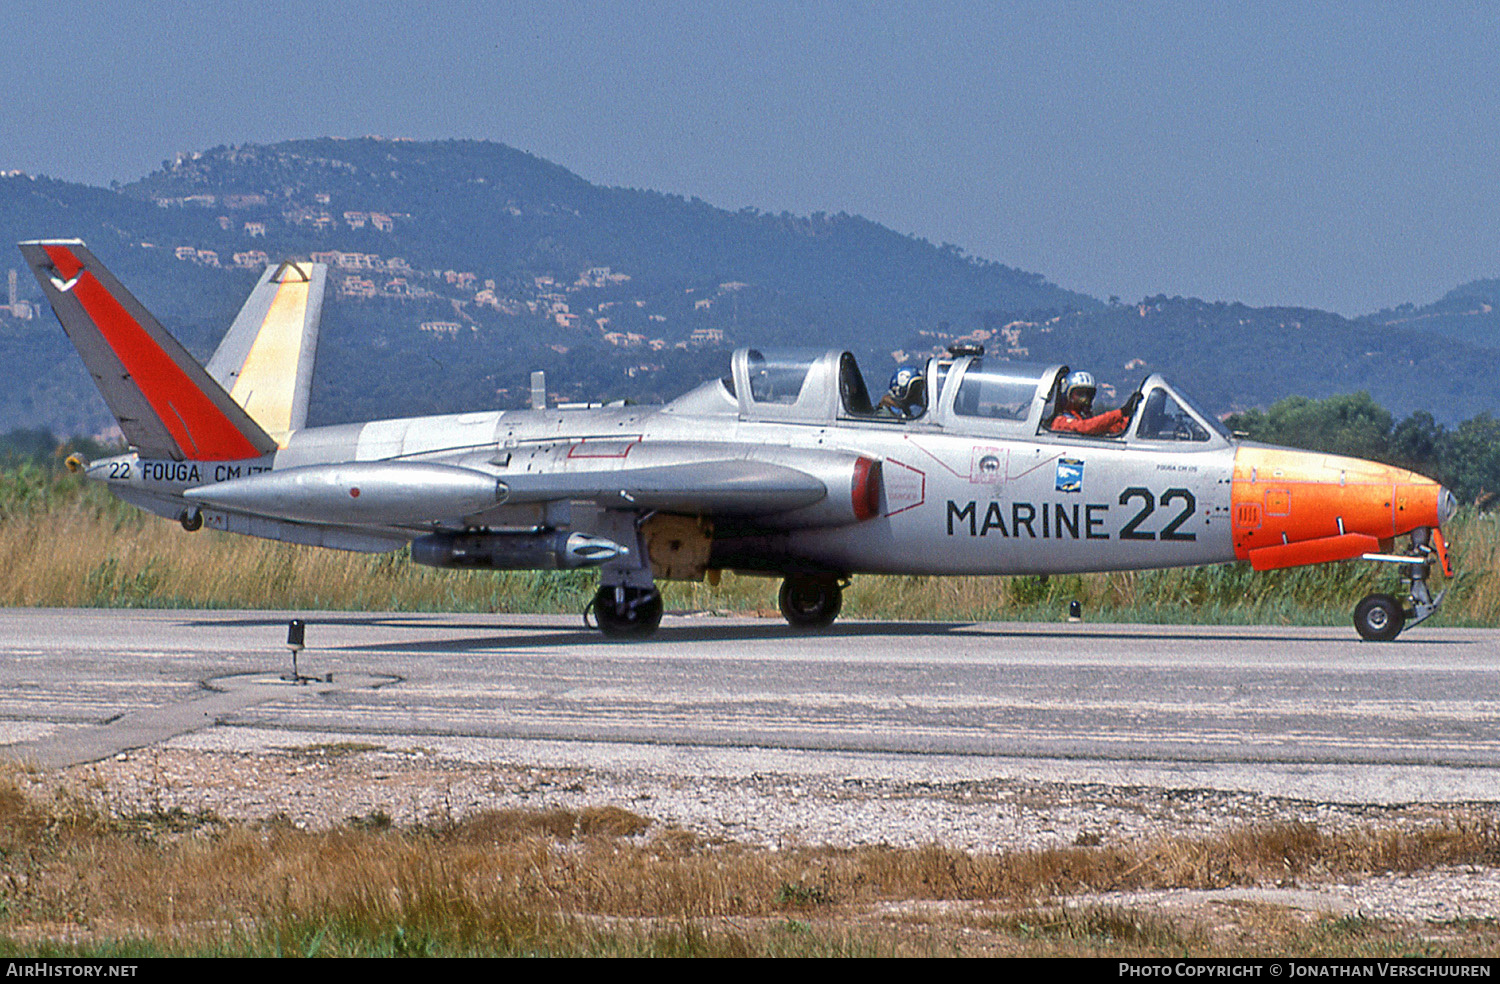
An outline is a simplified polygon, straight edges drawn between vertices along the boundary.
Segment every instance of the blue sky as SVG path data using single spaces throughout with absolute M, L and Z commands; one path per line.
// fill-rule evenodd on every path
M 1463 281 L 1500 273 L 1500 5 L 1433 3 L 773 3 L 309 3 L 57 2 L 11 1 L 4 13 L 0 166 L 96 184 L 136 179 L 179 150 L 322 135 L 489 138 L 538 154 L 596 182 L 695 195 L 725 208 L 858 213 L 894 228 L 1044 275 L 1065 287 L 1132 300 L 1159 293 L 1329 308 L 1351 316 L 1405 301 L 1426 303 Z

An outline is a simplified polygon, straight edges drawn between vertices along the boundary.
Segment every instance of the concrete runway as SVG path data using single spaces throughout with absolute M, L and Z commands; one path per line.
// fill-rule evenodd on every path
M 1221 627 L 1011 623 L 841 623 L 821 635 L 795 635 L 780 621 L 668 615 L 658 636 L 645 643 L 614 643 L 582 628 L 577 617 L 97 610 L 0 610 L 0 736 L 8 756 L 52 768 L 166 742 L 228 748 L 334 740 L 443 743 L 474 756 L 615 767 L 674 758 L 685 770 L 776 771 L 942 778 L 1007 776 L 1127 785 L 1218 788 L 1339 802 L 1500 801 L 1500 631 L 1419 627 L 1392 644 L 1361 643 L 1351 628 Z M 308 622 L 301 672 L 334 681 L 291 685 L 285 623 L 293 616 Z

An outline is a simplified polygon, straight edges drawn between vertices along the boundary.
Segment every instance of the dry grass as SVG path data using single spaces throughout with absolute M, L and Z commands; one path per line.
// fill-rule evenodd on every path
M 213 818 L 118 818 L 70 794 L 34 801 L 9 780 L 0 782 L 0 953 L 431 955 L 557 954 L 742 955 L 926 955 L 952 953 L 1063 955 L 1223 956 L 1269 953 L 1363 954 L 1500 952 L 1496 929 L 1489 923 L 1441 927 L 1435 932 L 1346 918 L 1304 918 L 1277 907 L 1239 906 L 1207 923 L 1201 915 L 1171 916 L 1118 906 L 1066 904 L 1079 894 L 1146 888 L 1204 888 L 1310 882 L 1450 864 L 1500 865 L 1500 832 L 1485 824 L 1439 825 L 1415 831 L 1358 830 L 1329 835 L 1304 824 L 1247 829 L 1203 839 L 1165 838 L 1108 847 L 978 854 L 937 847 L 767 850 L 704 842 L 681 830 L 650 832 L 650 819 L 613 806 L 574 811 L 503 811 L 407 830 L 351 823 L 313 832 L 282 823 L 244 824 Z

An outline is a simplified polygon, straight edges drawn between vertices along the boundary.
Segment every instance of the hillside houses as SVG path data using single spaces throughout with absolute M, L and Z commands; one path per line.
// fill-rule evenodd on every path
M 304 255 L 330 269 L 330 291 L 340 299 L 356 302 L 445 300 L 460 321 L 432 320 L 419 322 L 419 331 L 431 337 L 454 337 L 459 332 L 448 325 L 471 321 L 470 330 L 483 331 L 488 318 L 539 318 L 559 331 L 584 331 L 610 347 L 661 350 L 722 346 L 726 329 L 717 324 L 718 300 L 745 288 L 745 282 L 728 281 L 695 296 L 692 289 L 680 300 L 628 296 L 633 276 L 608 265 L 589 266 L 571 274 L 560 271 L 535 273 L 520 283 L 486 279 L 482 271 L 438 268 L 414 269 L 407 259 L 358 250 L 315 249 Z M 237 234 L 271 244 L 290 226 L 300 227 L 303 240 L 308 233 L 392 233 L 399 222 L 413 218 L 408 214 L 334 205 L 336 195 L 288 187 L 279 194 L 187 195 L 156 198 L 159 207 L 214 208 L 207 217 L 216 234 Z M 276 248 L 225 250 L 223 266 L 256 271 L 282 258 Z M 178 260 L 208 267 L 221 266 L 220 251 L 186 243 L 174 250 Z M 689 313 L 697 313 L 696 326 L 681 323 Z M 667 335 L 675 324 L 681 334 Z
M 351 298 L 373 298 L 379 296 L 379 291 L 373 280 L 357 276 L 349 276 L 344 278 L 339 287 L 339 296 Z
M 631 277 L 626 274 L 613 272 L 609 266 L 591 268 L 582 272 L 574 283 L 575 288 L 603 288 L 623 284 L 630 281 Z
M 0 306 L 0 314 L 6 314 L 13 318 L 20 320 L 31 320 L 39 310 L 37 306 L 18 297 L 19 289 L 18 274 L 15 269 L 9 269 L 7 277 L 7 284 L 6 303 Z
M 378 255 L 334 250 L 312 252 L 309 257 L 313 262 L 326 264 L 331 268 L 343 270 L 368 270 L 409 269 L 404 260 L 399 260 L 400 267 L 391 267 L 389 262 Z
M 178 260 L 190 262 L 200 265 L 214 267 L 220 267 L 219 254 L 213 250 L 200 249 L 190 246 L 178 246 L 175 251 L 175 255 Z
M 282 210 L 281 215 L 284 221 L 293 226 L 311 225 L 317 231 L 327 232 L 343 226 L 352 231 L 368 228 L 384 233 L 393 233 L 398 219 L 410 219 L 411 215 L 407 213 L 388 213 L 353 209 L 344 211 L 337 216 L 330 210 L 319 206 L 328 204 L 329 196 L 321 194 L 315 197 L 315 205 L 298 205 Z
M 638 333 L 620 332 L 605 332 L 602 337 L 608 343 L 615 346 L 624 347 L 645 345 L 648 341 L 646 337 Z M 653 342 L 660 341 L 654 339 L 649 341 Z

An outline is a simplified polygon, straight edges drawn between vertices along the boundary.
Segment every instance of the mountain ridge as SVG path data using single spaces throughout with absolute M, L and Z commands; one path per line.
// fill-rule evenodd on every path
M 1293 392 L 1314 397 L 1364 388 L 1395 412 L 1425 409 L 1450 422 L 1487 408 L 1485 387 L 1500 371 L 1500 337 L 1434 335 L 1427 323 L 1387 312 L 1353 319 L 1311 309 L 1261 308 L 1160 295 L 1131 305 L 1109 304 L 1014 268 L 885 228 L 861 216 L 730 211 L 665 192 L 599 186 L 530 153 L 491 142 L 317 138 L 268 144 L 228 145 L 178 156 L 139 180 L 107 189 L 15 175 L 0 178 L 0 237 L 82 237 L 197 356 L 208 356 L 264 263 L 297 254 L 328 260 L 333 271 L 309 423 L 523 405 L 530 369 L 545 369 L 558 399 L 667 399 L 724 370 L 729 349 L 739 344 L 850 347 L 878 387 L 900 356 L 914 360 L 956 338 L 983 339 L 997 357 L 1062 361 L 1091 370 L 1119 392 L 1149 370 L 1167 372 L 1217 413 L 1266 405 Z M 108 423 L 107 413 L 49 312 L 29 323 L 0 315 L 0 353 L 26 383 L 0 395 L 0 427 L 46 426 L 64 433 L 93 433 Z M 1473 301 L 1462 295 L 1438 302 L 1460 307 Z

